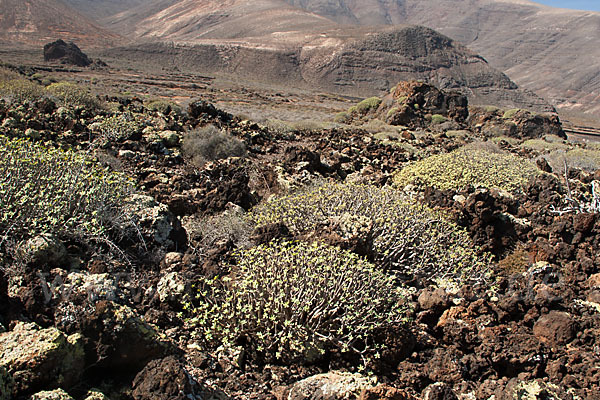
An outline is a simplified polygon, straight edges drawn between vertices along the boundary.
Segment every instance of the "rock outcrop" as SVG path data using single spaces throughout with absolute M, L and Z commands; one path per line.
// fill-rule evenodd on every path
M 82 67 L 86 67 L 92 64 L 92 60 L 85 54 L 84 54 L 76 44 L 72 42 L 67 43 L 61 39 L 57 40 L 57 41 L 49 43 L 44 46 L 44 61 L 57 61 L 63 64 L 73 65 Z

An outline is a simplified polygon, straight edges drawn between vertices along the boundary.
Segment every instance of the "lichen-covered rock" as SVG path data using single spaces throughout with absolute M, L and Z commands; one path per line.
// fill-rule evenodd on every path
M 101 392 L 95 389 L 90 389 L 87 393 L 84 399 L 85 400 L 109 400 L 109 398 Z
M 146 241 L 153 241 L 159 245 L 168 248 L 174 247 L 177 244 L 181 246 L 184 243 L 176 243 L 182 241 L 179 239 L 182 235 L 179 234 L 182 229 L 180 222 L 169 210 L 168 206 L 158 202 L 153 198 L 149 196 L 138 194 L 134 194 L 126 200 L 125 210 L 127 214 L 131 215 L 141 231 L 142 235 Z
M 338 372 L 333 372 L 316 375 L 297 382 L 290 388 L 289 392 L 285 398 L 287 400 L 307 400 L 311 399 L 328 400 L 348 400 L 358 398 L 364 390 L 374 387 L 376 383 L 376 379 L 357 374 Z
M 513 379 L 506 387 L 504 390 L 499 390 L 495 397 L 499 400 L 546 400 L 550 399 L 555 400 L 574 400 L 574 397 L 564 389 L 553 384 L 536 381 L 520 381 L 517 379 Z
M 184 293 L 186 288 L 186 283 L 183 277 L 179 273 L 175 272 L 170 272 L 163 276 L 160 280 L 157 287 L 157 291 L 161 302 L 174 301 L 179 301 Z
M 12 331 L 0 335 L 0 367 L 6 368 L 14 380 L 13 395 L 17 395 L 34 392 L 43 388 L 60 386 L 68 387 L 79 379 L 84 365 L 84 354 L 81 342 L 81 335 L 77 334 L 68 336 L 54 328 L 42 329 L 35 323 L 18 323 Z
M 95 360 L 89 360 L 101 367 L 133 372 L 138 371 L 145 366 L 148 361 L 168 355 L 174 351 L 172 345 L 151 325 L 143 321 L 141 317 L 132 309 L 126 306 L 106 301 L 97 302 L 95 312 L 83 322 L 83 332 L 91 340 L 89 345 L 94 347 L 87 349 L 89 354 L 95 354 Z
M 63 243 L 56 237 L 50 234 L 43 234 L 31 238 L 20 247 L 20 251 L 24 260 L 33 265 L 38 266 L 60 266 L 60 264 L 64 262 L 67 255 L 67 251 Z
M 14 382 L 11 376 L 5 367 L 0 367 L 0 400 L 10 400 L 12 394 Z
M 35 394 L 30 397 L 29 400 L 74 400 L 68 393 L 61 389 L 57 389 L 52 391 L 43 391 Z

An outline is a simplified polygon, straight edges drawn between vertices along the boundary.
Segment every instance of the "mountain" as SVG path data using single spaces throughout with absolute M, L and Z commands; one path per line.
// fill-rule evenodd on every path
M 251 78 L 300 84 L 305 83 L 314 87 L 361 96 L 378 94 L 387 90 L 399 80 L 422 79 L 446 89 L 456 89 L 468 94 L 472 100 L 480 103 L 519 106 L 546 110 L 550 107 L 537 96 L 521 90 L 503 74 L 489 66 L 485 60 L 458 43 L 430 29 L 404 25 L 373 27 L 363 27 L 340 24 L 327 17 L 280 0 L 178 0 L 163 0 L 131 9 L 111 17 L 107 26 L 128 37 L 136 37 L 147 44 L 141 46 L 137 44 L 111 51 L 112 55 L 148 61 L 177 58 L 178 67 L 246 75 Z M 152 42 L 169 42 L 173 45 L 160 45 Z
M 151 2 L 147 0 L 62 0 L 62 2 L 95 20 L 100 20 L 130 9 L 143 4 L 147 4 Z
M 600 112 L 600 70 L 597 63 L 600 58 L 600 47 L 596 45 L 600 39 L 600 13 L 552 8 L 531 1 L 521 0 L 439 0 L 433 1 L 409 0 L 286 0 L 287 3 L 321 15 L 341 23 L 364 25 L 417 24 L 430 27 L 455 39 L 482 55 L 495 67 L 500 69 L 521 86 L 539 94 L 558 106 L 568 109 L 583 110 L 593 113 Z
M 25 45 L 38 46 L 60 38 L 67 41 L 74 41 L 79 45 L 88 46 L 107 46 L 117 42 L 119 35 L 108 31 L 70 7 L 57 0 L 0 0 L 0 42 L 10 45 Z

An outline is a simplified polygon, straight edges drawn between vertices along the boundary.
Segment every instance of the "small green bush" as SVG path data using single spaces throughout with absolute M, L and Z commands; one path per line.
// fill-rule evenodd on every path
M 350 118 L 350 116 L 348 112 L 339 112 L 341 113 L 337 113 L 334 118 L 334 122 L 339 123 L 345 123 L 349 122 Z
M 33 143 L 24 139 L 10 139 L 0 135 L 0 223 L 0 231 L 14 238 L 22 238 L 39 233 L 69 234 L 78 233 L 89 235 L 99 235 L 105 233 L 118 214 L 121 201 L 132 189 L 132 183 L 123 175 L 105 170 L 83 155 L 70 150 L 66 151 Z
M 160 99 L 156 99 L 158 100 L 153 100 L 145 104 L 146 108 L 151 111 L 156 111 L 161 113 L 164 115 L 168 115 L 172 113 L 177 115 L 181 115 L 183 111 L 180 105 L 174 102 L 166 100 Z
M 506 110 L 503 115 L 503 119 L 511 119 L 520 111 L 522 111 L 518 108 L 514 108 L 512 109 Z
M 100 117 L 99 120 L 92 125 L 93 130 L 99 133 L 102 139 L 112 141 L 118 141 L 127 139 L 141 132 L 142 125 L 135 117 L 135 116 L 129 113 L 120 113 L 109 117 Z
M 9 101 L 16 104 L 21 103 L 38 101 L 44 97 L 44 91 L 41 86 L 33 82 L 23 79 L 11 79 L 9 80 L 0 80 L 0 97 L 4 98 Z
M 435 114 L 431 116 L 431 123 L 434 124 L 440 124 L 446 122 L 448 119 L 444 116 L 439 114 Z
M 568 149 L 570 145 L 560 142 L 562 141 L 552 141 L 552 139 L 548 140 L 544 139 L 529 139 L 521 144 L 522 147 L 542 152 L 544 151 L 563 150 Z
M 90 91 L 86 88 L 73 83 L 65 82 L 59 82 L 49 85 L 46 89 L 46 91 L 57 99 L 60 105 L 73 108 L 82 107 L 88 110 L 93 111 L 101 108 L 101 104 L 97 97 L 90 93 Z
M 600 150 L 578 148 L 566 151 L 560 150 L 553 151 L 545 157 L 555 173 L 564 174 L 564 164 L 566 163 L 568 168 L 576 168 L 590 172 L 594 172 L 600 168 Z
M 536 166 L 528 160 L 506 153 L 495 152 L 485 148 L 477 148 L 473 146 L 458 149 L 449 153 L 432 156 L 408 165 L 393 177 L 396 185 L 403 187 L 409 184 L 423 185 L 437 188 L 443 190 L 451 189 L 456 190 L 461 190 L 470 185 L 477 187 L 496 188 L 511 191 L 521 188 L 531 179 L 535 177 L 540 173 Z
M 356 111 L 360 113 L 361 114 L 365 114 L 373 110 L 377 109 L 381 103 L 381 99 L 377 97 L 371 97 L 361 101 L 361 102 L 356 105 Z
M 274 198 L 254 208 L 249 214 L 249 218 L 258 226 L 274 223 L 284 223 L 293 234 L 318 233 L 322 226 L 338 221 L 338 230 L 341 237 L 367 229 L 366 235 L 372 239 L 372 249 L 374 261 L 381 269 L 394 269 L 409 278 L 419 278 L 445 284 L 471 278 L 475 279 L 487 266 L 485 257 L 479 257 L 466 232 L 447 220 L 442 214 L 406 198 L 398 191 L 390 187 L 380 188 L 368 185 L 330 183 L 286 196 Z
M 238 252 L 235 273 L 227 278 L 200 281 L 198 294 L 199 306 L 192 311 L 195 317 L 191 322 L 205 339 L 229 346 L 234 345 L 241 336 L 251 343 L 257 351 L 282 361 L 315 361 L 328 350 L 336 348 L 344 352 L 357 352 L 367 356 L 375 354 L 382 347 L 370 340 L 376 330 L 400 325 L 405 320 L 404 291 L 395 285 L 393 278 L 376 269 L 373 265 L 352 253 L 316 242 L 312 244 L 300 242 L 273 242 Z
M 198 167 L 202 166 L 208 161 L 223 159 L 230 157 L 241 157 L 245 155 L 246 149 L 243 142 L 227 133 L 221 131 L 213 125 L 209 125 L 189 132 L 184 136 L 182 150 L 185 157 L 194 165 Z

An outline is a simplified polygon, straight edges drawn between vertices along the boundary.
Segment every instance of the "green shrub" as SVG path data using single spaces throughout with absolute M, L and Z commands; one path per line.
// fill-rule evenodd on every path
M 183 111 L 181 107 L 176 103 L 168 100 L 156 99 L 158 100 L 153 100 L 149 102 L 145 105 L 148 110 L 152 111 L 156 111 L 161 113 L 164 115 L 168 115 L 172 113 L 177 115 L 181 115 Z
M 522 143 L 522 147 L 542 152 L 544 151 L 563 150 L 568 149 L 570 145 L 560 142 L 562 141 L 551 141 L 552 139 L 548 140 L 544 139 L 529 139 Z
M 0 80 L 0 97 L 4 98 L 13 103 L 34 102 L 43 98 L 44 94 L 43 88 L 39 85 L 33 82 L 23 79 L 13 79 L 9 80 Z
M 352 253 L 318 243 L 309 244 L 301 242 L 273 242 L 238 252 L 235 273 L 227 278 L 201 281 L 199 287 L 199 306 L 192 311 L 196 317 L 191 321 L 200 331 L 201 337 L 223 343 L 226 347 L 233 345 L 241 336 L 249 341 L 257 351 L 282 361 L 314 361 L 329 349 L 336 348 L 344 352 L 358 352 L 367 356 L 372 355 L 382 347 L 369 341 L 376 330 L 401 324 L 405 318 L 403 290 L 395 285 L 393 278 L 376 269 L 373 265 Z
M 118 141 L 127 139 L 141 132 L 142 125 L 135 117 L 135 116 L 129 113 L 120 113 L 109 117 L 100 117 L 98 121 L 94 123 L 91 127 L 94 131 L 98 132 L 104 140 Z
M 503 115 L 503 119 L 511 119 L 520 111 L 522 111 L 518 108 L 514 108 L 512 109 L 506 110 Z
M 201 167 L 208 161 L 223 159 L 230 157 L 241 157 L 245 155 L 246 149 L 243 142 L 227 133 L 221 131 L 213 125 L 206 126 L 189 132 L 184 136 L 182 150 L 185 157 L 194 165 Z
M 345 123 L 349 122 L 350 118 L 350 116 L 348 112 L 339 112 L 341 113 L 337 113 L 334 118 L 334 122 L 339 123 Z
M 70 150 L 66 151 L 36 144 L 24 139 L 16 139 L 12 140 L 0 135 L 0 222 L 0 231 L 14 238 L 22 238 L 39 233 L 80 233 L 90 235 L 99 235 L 104 233 L 117 216 L 121 200 L 133 189 L 130 181 L 122 175 L 104 170 L 85 156 Z
M 361 102 L 356 105 L 356 111 L 362 114 L 365 114 L 373 110 L 377 109 L 381 103 L 381 99 L 377 97 L 371 97 L 361 101 Z
M 46 89 L 46 91 L 57 99 L 60 105 L 73 108 L 82 107 L 91 111 L 101 108 L 101 102 L 86 88 L 73 83 L 65 82 L 59 82 L 49 85 Z
M 584 171 L 593 172 L 600 169 L 600 150 L 578 148 L 566 151 L 562 150 L 555 150 L 545 157 L 555 173 L 564 174 L 564 164 L 566 163 L 568 168 L 576 168 L 584 170 Z
M 431 120 L 432 124 L 440 124 L 446 122 L 448 119 L 444 116 L 439 114 L 435 114 L 431 116 Z
M 389 109 L 387 113 L 387 118 L 389 118 L 398 112 L 399 108 L 397 107 L 393 107 Z
M 322 226 L 337 222 L 337 230 L 341 237 L 346 237 L 354 232 L 364 232 L 366 237 L 372 239 L 371 249 L 375 263 L 382 269 L 394 269 L 409 278 L 427 279 L 443 284 L 455 281 L 459 282 L 468 277 L 476 278 L 477 274 L 486 268 L 486 258 L 478 256 L 466 232 L 444 218 L 442 214 L 406 198 L 398 191 L 390 187 L 379 188 L 374 186 L 354 184 L 326 184 L 290 195 L 272 199 L 254 208 L 249 214 L 249 218 L 259 226 L 271 223 L 284 223 L 293 234 L 318 233 Z
M 477 148 L 473 146 L 467 146 L 448 153 L 432 156 L 408 165 L 393 177 L 396 185 L 403 187 L 408 184 L 424 185 L 444 190 L 448 189 L 461 190 L 470 185 L 476 187 L 497 188 L 509 191 L 521 188 L 531 179 L 540 173 L 536 166 L 527 160 L 507 153 L 498 153 L 485 148 Z

